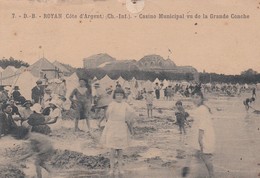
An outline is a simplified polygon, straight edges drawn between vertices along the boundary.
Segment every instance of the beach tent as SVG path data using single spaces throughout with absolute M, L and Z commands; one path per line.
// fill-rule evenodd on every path
M 121 86 L 123 86 L 125 81 L 121 76 L 115 81 L 118 81 Z
M 0 83 L 3 85 L 12 85 L 14 81 L 16 78 L 16 73 L 17 69 L 16 68 L 12 66 L 9 66 L 3 70 L 2 75 L 1 81 Z
M 157 82 L 160 86 L 161 81 L 160 83 L 160 81 L 157 77 L 153 82 L 154 86 Z
M 169 81 L 165 79 L 163 81 L 163 88 L 167 87 L 168 85 L 169 87 Z
M 115 81 L 114 81 L 107 75 L 106 75 L 98 82 L 100 83 L 100 87 L 102 88 L 106 88 L 111 86 L 115 87 Z
M 122 86 L 123 89 L 128 88 L 132 89 L 131 88 L 130 82 L 126 81 L 125 81 Z
M 259 91 L 260 89 L 260 83 L 257 83 L 256 86 Z
M 64 77 L 64 78 L 66 81 L 66 86 L 67 90 L 66 94 L 66 98 L 69 98 L 70 95 L 74 89 L 75 88 L 79 86 L 79 79 L 75 71 L 71 76 L 68 77 Z
M 58 67 L 56 67 L 49 61 L 45 58 L 44 57 L 40 59 L 30 66 L 28 68 L 35 77 L 39 78 L 43 78 L 43 77 L 45 74 L 47 78 L 50 79 L 56 78 L 58 75 L 57 70 L 56 72 L 57 68 Z
M 147 81 L 143 84 L 143 88 L 147 89 L 146 90 L 146 91 L 151 90 L 153 90 L 153 83 L 149 80 Z
M 30 71 L 25 71 L 16 76 L 15 81 L 13 84 L 13 86 L 19 86 L 21 95 L 25 97 L 26 99 L 31 100 L 31 90 L 35 85 L 36 87 L 36 80 L 37 82 L 38 78 L 34 77 L 31 73 Z

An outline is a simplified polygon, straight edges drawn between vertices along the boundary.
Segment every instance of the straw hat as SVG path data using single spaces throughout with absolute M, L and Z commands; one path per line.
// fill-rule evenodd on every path
M 37 113 L 41 113 L 41 109 L 42 109 L 40 104 L 39 103 L 35 103 L 32 107 L 31 110 Z
M 26 100 L 23 104 L 22 106 L 24 107 L 28 104 L 31 104 L 29 105 L 33 106 L 32 102 L 30 100 Z
M 36 83 L 37 84 L 42 84 L 42 81 L 41 80 L 37 80 Z
M 60 108 L 61 104 L 62 103 L 55 99 L 52 99 L 49 103 L 49 106 L 51 104 L 56 106 L 56 107 Z
M 15 86 L 14 89 L 15 90 L 20 90 L 19 86 Z

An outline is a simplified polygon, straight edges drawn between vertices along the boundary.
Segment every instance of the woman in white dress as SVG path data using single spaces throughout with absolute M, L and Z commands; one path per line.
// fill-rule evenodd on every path
M 101 137 L 101 144 L 106 148 L 107 148 L 111 149 L 110 160 L 110 170 L 109 174 L 114 174 L 115 169 L 114 171 L 115 159 L 117 155 L 118 164 L 118 168 L 119 174 L 123 173 L 122 169 L 122 165 L 123 149 L 129 147 L 130 139 L 130 133 L 132 133 L 132 127 L 134 122 L 135 114 L 134 110 L 126 103 L 124 99 L 125 97 L 125 93 L 123 89 L 119 87 L 115 89 L 113 96 L 114 101 L 111 102 L 108 106 L 108 108 L 106 114 L 107 121 Z

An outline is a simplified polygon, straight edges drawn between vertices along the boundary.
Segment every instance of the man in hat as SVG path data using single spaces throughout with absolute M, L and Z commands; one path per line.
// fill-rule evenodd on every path
M 154 89 L 155 89 L 155 91 L 156 99 L 160 99 L 160 91 L 162 87 L 161 88 L 157 82 L 156 81 L 156 85 Z
M 40 80 L 39 80 L 35 83 L 37 84 L 32 90 L 32 95 L 31 95 L 33 103 L 41 103 L 44 96 L 44 90 L 42 85 L 42 81 Z
M 12 117 L 12 109 L 10 105 L 11 104 L 3 104 L 2 107 L 2 112 L 0 114 L 0 138 L 5 135 L 10 134 L 16 130 L 17 126 L 15 122 Z

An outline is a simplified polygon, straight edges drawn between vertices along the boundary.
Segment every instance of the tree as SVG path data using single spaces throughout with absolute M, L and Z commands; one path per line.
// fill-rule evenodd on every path
M 242 70 L 241 75 L 250 76 L 258 74 L 257 73 L 257 71 L 254 71 L 254 70 L 250 68 L 251 69 L 245 70 L 247 71 L 243 71 Z
M 29 64 L 21 60 L 17 60 L 12 57 L 11 57 L 8 59 L 2 58 L 4 59 L 0 60 L 0 66 L 4 69 L 9 66 L 14 66 L 16 68 L 20 68 L 22 66 L 29 67 Z

